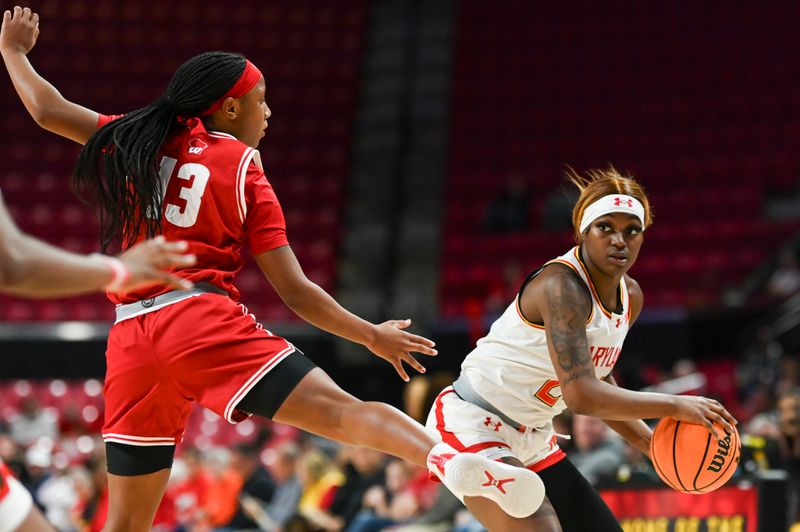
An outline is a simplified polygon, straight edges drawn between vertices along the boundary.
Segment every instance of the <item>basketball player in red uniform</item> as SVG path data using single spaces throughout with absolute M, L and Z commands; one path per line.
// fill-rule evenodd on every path
M 521 517 L 535 512 L 544 488 L 537 474 L 436 443 L 426 429 L 386 404 L 361 401 L 346 393 L 290 343 L 266 330 L 239 303 L 233 277 L 242 268 L 242 248 L 246 246 L 284 302 L 310 324 L 363 345 L 392 364 L 403 379 L 408 380 L 403 364 L 425 371 L 410 353 L 436 354 L 431 341 L 404 331 L 410 320 L 371 324 L 345 310 L 304 274 L 288 244 L 281 207 L 263 171 L 255 148 L 265 133 L 270 112 L 265 101 L 265 79 L 256 67 L 240 55 L 218 52 L 205 53 L 188 60 L 175 72 L 164 96 L 145 107 L 117 117 L 104 116 L 66 100 L 33 69 L 26 56 L 38 37 L 38 16 L 26 8 L 4 13 L 0 47 L 7 69 L 24 105 L 41 126 L 84 145 L 74 175 L 74 185 L 99 206 L 103 245 L 122 238 L 124 247 L 153 234 L 187 241 L 198 265 L 175 272 L 196 284 L 193 290 L 180 292 L 163 289 L 136 290 L 116 295 L 117 319 L 109 334 L 105 388 L 106 416 L 103 432 L 108 460 L 110 504 L 107 530 L 147 530 L 164 491 L 175 446 L 180 441 L 193 401 L 235 423 L 255 413 L 341 442 L 371 447 L 427 467 L 458 496 L 489 497 L 507 513 Z M 484 483 L 484 474 L 505 480 L 504 491 Z
M 166 242 L 161 236 L 138 244 L 117 258 L 101 255 L 84 256 L 61 250 L 29 236 L 20 231 L 12 220 L 0 194 L 0 293 L 29 298 L 54 298 L 74 296 L 99 291 L 128 291 L 165 284 L 173 288 L 192 289 L 191 282 L 162 270 L 164 268 L 193 266 L 196 257 L 185 254 L 187 242 Z M 0 459 L 0 532 L 41 532 L 53 530 L 33 503 L 31 496 Z
M 85 256 L 60 250 L 22 233 L 13 222 L 0 196 L 0 292 L 20 297 L 43 298 L 72 296 L 99 291 L 127 291 L 163 283 L 182 289 L 192 289 L 191 282 L 159 269 L 180 266 L 187 267 L 194 264 L 195 257 L 181 253 L 188 247 L 185 242 L 167 242 L 162 238 L 153 239 L 136 245 L 118 258 L 99 255 Z M 53 530 L 33 504 L 31 496 L 12 474 L 6 465 L 0 459 L 0 532 L 40 532 Z

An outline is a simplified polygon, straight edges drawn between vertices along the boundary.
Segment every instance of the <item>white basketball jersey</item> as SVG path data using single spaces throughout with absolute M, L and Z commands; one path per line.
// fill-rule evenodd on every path
M 535 428 L 542 426 L 566 408 L 548 349 L 544 327 L 527 321 L 521 314 L 518 297 L 493 324 L 488 334 L 479 340 L 475 349 L 467 356 L 462 365 L 462 375 L 467 378 L 475 391 L 498 410 L 516 422 Z M 612 370 L 617 360 L 629 327 L 630 311 L 629 297 L 624 277 L 620 282 L 618 293 L 622 305 L 621 313 L 609 312 L 600 302 L 588 272 L 579 256 L 579 247 L 546 264 L 560 263 L 574 270 L 587 286 L 592 296 L 592 310 L 586 325 L 586 329 L 590 353 L 597 378 L 606 377 Z

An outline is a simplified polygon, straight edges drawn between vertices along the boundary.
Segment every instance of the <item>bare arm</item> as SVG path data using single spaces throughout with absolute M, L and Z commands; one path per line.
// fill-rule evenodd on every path
M 2 29 L 0 29 L 0 52 L 17 93 L 28 111 L 37 124 L 43 128 L 84 145 L 97 128 L 98 113 L 65 99 L 55 87 L 37 73 L 27 58 L 27 54 L 33 47 L 39 34 L 38 14 L 31 12 L 29 8 L 15 7 L 13 12 L 5 11 L 3 15 Z
M 553 265 L 526 287 L 521 299 L 522 310 L 525 315 L 540 314 L 544 320 L 551 359 L 560 383 L 564 400 L 573 412 L 614 421 L 637 420 L 668 416 L 685 421 L 703 424 L 714 433 L 712 421 L 717 421 L 727 429 L 732 429 L 733 418 L 718 402 L 705 398 L 629 391 L 606 383 L 596 377 L 589 352 L 586 334 L 586 318 L 589 314 L 592 302 L 586 289 L 578 278 L 566 267 Z
M 650 457 L 650 442 L 652 438 L 652 431 L 644 421 L 640 420 L 629 420 L 623 421 L 603 420 L 606 425 L 623 437 L 626 441 L 649 457 Z M 604 380 L 608 383 L 614 386 L 618 386 L 612 375 L 608 375 Z
M 0 197 L 0 292 L 31 298 L 66 297 L 104 290 L 115 278 L 115 270 L 107 258 L 75 254 L 58 249 L 23 233 L 17 228 Z M 186 242 L 167 243 L 161 238 L 137 245 L 119 257 L 123 267 L 127 272 L 127 278 L 118 288 L 120 292 L 154 284 L 169 284 L 179 288 L 190 288 L 192 284 L 160 270 L 164 268 L 191 266 L 195 260 L 193 256 L 183 254 L 186 250 Z
M 652 438 L 652 431 L 644 421 L 640 420 L 617 421 L 609 420 L 604 420 L 607 426 L 619 434 L 630 444 L 649 457 L 650 457 L 650 442 Z M 643 294 L 639 285 L 635 280 L 626 275 L 626 283 L 628 291 L 631 308 L 631 322 L 629 326 L 632 326 L 640 314 L 643 306 Z M 619 386 L 613 377 L 610 373 L 604 380 L 608 383 L 614 386 Z
M 283 246 L 254 256 L 256 261 L 283 301 L 300 317 L 323 330 L 365 346 L 378 356 L 390 362 L 405 381 L 409 379 L 401 362 L 405 362 L 421 372 L 425 370 L 410 353 L 415 352 L 435 356 L 434 343 L 425 338 L 408 333 L 402 330 L 410 325 L 410 320 L 391 320 L 378 325 L 372 324 L 349 312 L 340 305 L 325 291 L 306 277 L 293 252 L 289 246 Z

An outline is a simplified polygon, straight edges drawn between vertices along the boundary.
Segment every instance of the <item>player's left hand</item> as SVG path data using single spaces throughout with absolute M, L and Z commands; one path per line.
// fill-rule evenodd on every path
M 404 381 L 408 382 L 410 379 L 403 364 L 405 362 L 422 374 L 426 369 L 412 356 L 412 352 L 435 356 L 438 352 L 434 349 L 435 343 L 429 339 L 409 333 L 403 330 L 411 325 L 411 319 L 404 320 L 390 320 L 375 326 L 375 339 L 370 343 L 366 345 L 373 353 L 392 364 L 397 372 Z
M 0 29 L 0 51 L 16 51 L 26 54 L 33 48 L 39 35 L 39 18 L 38 14 L 33 12 L 28 7 L 22 8 L 15 5 L 13 12 L 8 10 L 4 11 L 3 15 L 2 26 Z
M 177 241 L 169 242 L 162 236 L 156 237 L 139 243 L 122 254 L 118 257 L 126 267 L 130 275 L 119 291 L 126 292 L 139 288 L 160 284 L 164 284 L 177 289 L 187 290 L 192 288 L 192 283 L 166 270 L 173 268 L 186 268 L 196 264 L 196 256 L 188 253 L 188 244 L 184 241 Z

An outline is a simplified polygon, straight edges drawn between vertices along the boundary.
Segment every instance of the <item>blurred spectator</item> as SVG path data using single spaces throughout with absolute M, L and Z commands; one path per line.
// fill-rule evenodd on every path
M 296 473 L 298 459 L 300 454 L 299 446 L 292 442 L 287 442 L 277 448 L 274 462 L 269 467 L 276 485 L 275 491 L 270 502 L 266 505 L 254 497 L 246 496 L 242 498 L 241 504 L 250 517 L 256 522 L 261 530 L 275 532 L 282 530 L 285 524 L 295 514 L 302 492 L 302 487 Z
M 551 191 L 546 198 L 543 205 L 541 220 L 541 225 L 542 229 L 553 232 L 560 231 L 564 231 L 572 229 L 572 210 L 579 196 L 577 188 L 572 186 L 566 188 L 559 186 Z
M 421 424 L 425 424 L 427 417 L 434 402 L 439 393 L 446 387 L 452 384 L 454 378 L 452 374 L 445 372 L 437 372 L 424 375 L 414 375 L 409 382 L 403 389 L 403 398 L 404 412 Z
M 76 528 L 82 532 L 100 532 L 105 524 L 108 508 L 108 495 L 106 465 L 105 458 L 101 455 L 92 459 L 89 466 L 91 481 L 89 489 L 84 492 L 84 497 L 79 502 L 73 514 L 73 521 L 77 524 Z
M 593 485 L 614 480 L 617 475 L 618 468 L 623 462 L 623 453 L 621 443 L 611 437 L 610 428 L 601 420 L 592 416 L 574 415 L 572 436 L 575 449 L 569 456 L 570 459 L 582 475 Z
M 288 521 L 287 530 L 341 530 L 341 522 L 328 512 L 331 506 L 338 488 L 344 484 L 345 480 L 344 476 L 325 454 L 313 448 L 305 452 L 301 457 L 298 463 L 297 472 L 298 478 L 302 486 L 302 493 L 298 506 L 298 514 Z
M 203 465 L 199 451 L 192 446 L 183 450 L 180 457 L 175 461 L 170 479 L 171 484 L 167 490 L 174 502 L 176 521 L 183 527 L 187 529 L 202 525 L 207 524 L 207 517 L 205 508 L 207 507 L 212 480 L 210 475 Z
M 210 481 L 206 510 L 209 525 L 213 527 L 221 527 L 232 519 L 238 508 L 238 496 L 243 483 L 242 477 L 235 471 L 229 467 L 230 459 L 230 452 L 223 448 L 213 448 L 206 456 Z
M 29 479 L 28 472 L 24 463 L 22 450 L 8 434 L 0 433 L 0 458 L 19 480 L 23 485 L 27 485 Z
M 792 249 L 787 249 L 780 254 L 778 266 L 768 280 L 766 287 L 768 293 L 773 297 L 777 299 L 784 299 L 800 291 L 800 270 L 798 263 L 796 251 Z
M 745 352 L 742 358 L 742 362 L 737 366 L 736 375 L 737 385 L 745 412 L 745 417 L 749 418 L 760 412 L 771 410 L 774 406 L 778 391 L 777 390 L 778 381 L 781 377 L 781 359 L 784 353 L 783 346 L 773 338 L 769 327 L 761 326 L 756 331 L 756 340 Z
M 44 446 L 36 445 L 28 448 L 25 454 L 25 466 L 28 476 L 25 486 L 32 494 L 35 502 L 42 510 L 44 507 L 38 496 L 39 490 L 48 481 L 51 476 L 52 455 L 50 449 Z
M 750 421 L 741 433 L 741 462 L 744 473 L 754 473 L 760 470 L 767 470 L 780 468 L 783 462 L 778 442 L 782 438 L 777 421 L 777 415 L 773 412 L 759 414 Z
M 347 532 L 378 532 L 390 526 L 406 522 L 418 516 L 431 505 L 438 487 L 428 479 L 427 472 L 401 460 L 393 459 L 386 468 L 386 480 L 385 485 L 376 485 L 366 491 L 363 498 L 363 505 L 364 509 L 347 528 Z
M 57 469 L 40 487 L 36 495 L 43 507 L 45 516 L 52 525 L 61 531 L 74 530 L 72 519 L 72 511 L 79 503 L 80 493 L 76 484 L 76 477 L 83 475 L 78 481 L 91 482 L 88 472 L 82 468 L 78 468 L 78 473 L 73 469 Z
M 800 481 L 800 388 L 791 388 L 783 393 L 778 400 L 778 417 L 780 436 L 779 444 L 784 462 L 783 465 L 795 482 Z
M 45 437 L 50 439 L 50 441 L 54 441 L 58 433 L 58 425 L 56 417 L 40 408 L 38 403 L 34 397 L 27 397 L 22 403 L 21 412 L 13 417 L 10 423 L 10 433 L 15 442 L 26 447 L 34 443 L 41 438 Z
M 511 233 L 523 231 L 528 228 L 531 194 L 526 180 L 521 174 L 513 174 L 508 180 L 505 188 L 492 202 L 489 206 L 484 219 L 483 226 L 487 232 L 496 233 Z
M 498 316 L 505 310 L 511 300 L 515 299 L 526 276 L 526 272 L 522 268 L 519 262 L 515 260 L 510 260 L 503 265 L 501 277 L 494 278 L 490 281 L 488 291 L 485 307 L 485 313 L 489 316 Z
M 240 501 L 242 497 L 252 498 L 266 504 L 271 500 L 275 489 L 275 484 L 261 462 L 259 455 L 259 449 L 250 444 L 242 443 L 235 447 L 232 454 L 231 466 L 244 481 L 239 492 L 236 513 L 225 526 L 232 529 L 242 529 L 257 528 L 257 524 L 243 508 Z
M 623 453 L 624 461 L 622 465 L 618 468 L 616 480 L 625 483 L 636 483 L 638 484 L 651 482 L 660 483 L 659 478 L 650 459 L 638 449 L 630 445 L 626 441 L 623 445 Z

